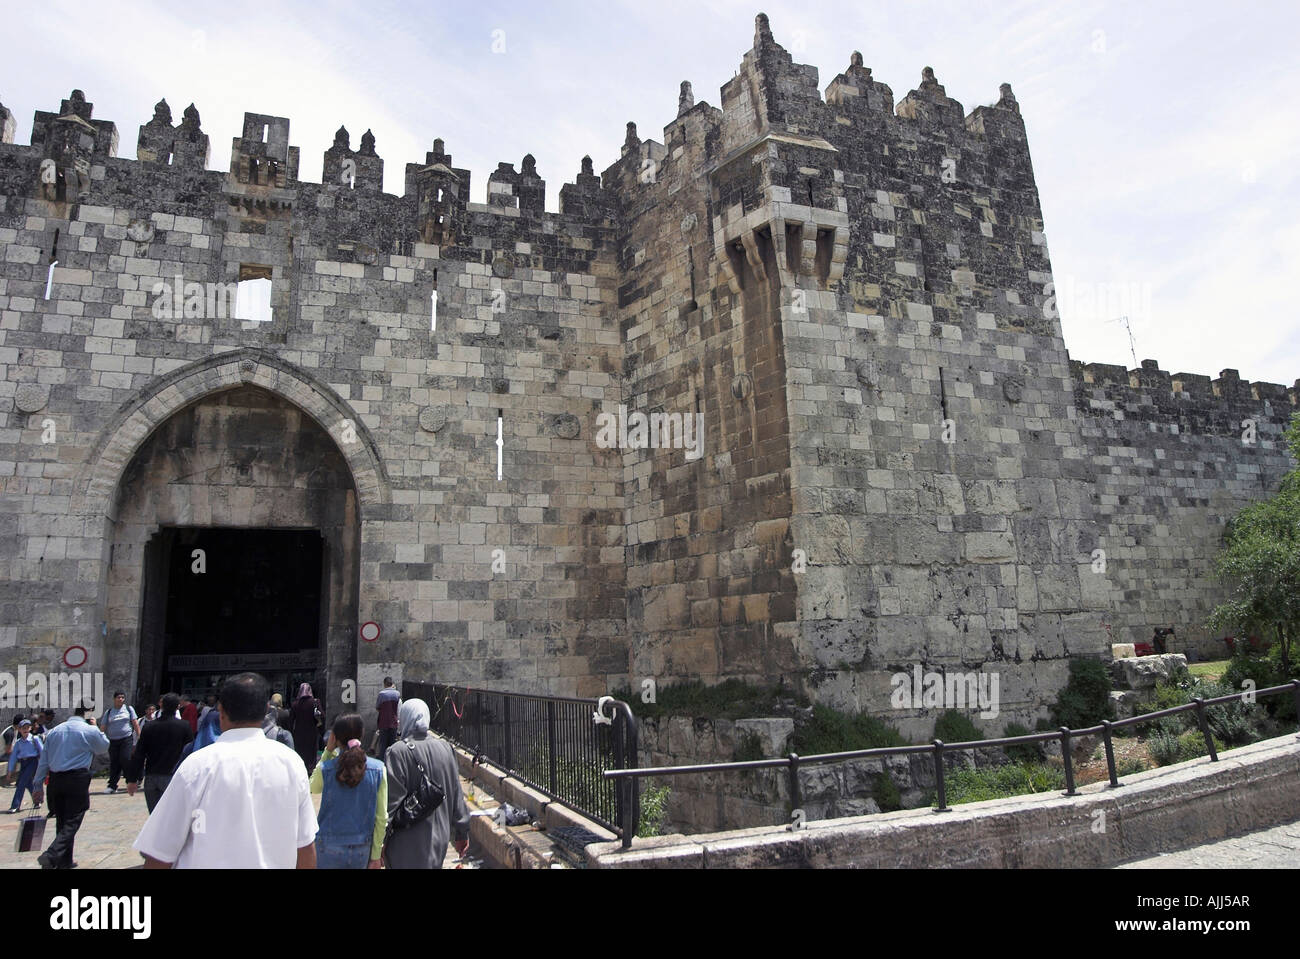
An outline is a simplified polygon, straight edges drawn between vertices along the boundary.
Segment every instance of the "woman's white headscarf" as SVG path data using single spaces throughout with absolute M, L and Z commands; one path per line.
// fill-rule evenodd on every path
M 428 705 L 422 699 L 409 699 L 402 702 L 399 708 L 400 737 L 404 739 L 414 735 L 422 735 L 428 732 L 430 720 L 430 713 Z

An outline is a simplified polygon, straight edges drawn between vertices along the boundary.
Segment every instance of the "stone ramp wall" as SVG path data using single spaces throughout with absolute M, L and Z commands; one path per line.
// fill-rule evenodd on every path
M 810 823 L 799 831 L 768 827 L 690 837 L 672 836 L 636 841 L 626 853 L 613 844 L 588 846 L 589 867 L 598 868 L 1081 868 L 1098 868 L 1181 849 L 1296 820 L 1295 794 L 1300 787 L 1300 742 L 1294 734 L 1231 751 L 1215 764 L 1205 758 L 1124 778 L 1118 790 L 1103 784 L 1082 787 L 1074 798 L 1056 793 L 962 805 L 944 813 L 916 809 L 880 816 Z

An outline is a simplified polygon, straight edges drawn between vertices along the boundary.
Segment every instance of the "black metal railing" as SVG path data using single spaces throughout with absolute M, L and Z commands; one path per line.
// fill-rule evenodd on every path
M 1195 712 L 1198 727 L 1205 740 L 1210 760 L 1216 763 L 1219 758 L 1205 711 L 1207 707 L 1238 701 L 1245 702 L 1290 691 L 1294 695 L 1298 720 L 1300 716 L 1300 679 L 1289 683 L 1249 693 L 1236 693 L 1210 699 L 1197 698 L 1186 704 L 1150 713 L 1073 730 L 1063 726 L 1056 731 L 997 739 L 957 743 L 945 743 L 937 739 L 928 744 L 879 748 L 803 756 L 792 753 L 783 758 L 669 767 L 648 767 L 636 769 L 607 769 L 603 775 L 614 782 L 639 781 L 641 777 L 685 775 L 748 770 L 784 768 L 788 770 L 791 810 L 800 809 L 801 803 L 798 775 L 800 767 L 852 760 L 885 758 L 890 756 L 929 753 L 933 756 L 936 786 L 936 812 L 951 811 L 947 804 L 944 757 L 945 753 L 1037 743 L 1059 740 L 1062 753 L 1067 797 L 1077 794 L 1070 743 L 1072 738 L 1100 734 L 1103 738 L 1110 788 L 1120 787 L 1112 739 L 1114 730 L 1190 711 Z M 630 846 L 630 834 L 625 827 L 622 833 L 625 847 Z
M 606 770 L 636 768 L 638 748 L 636 720 L 627 704 L 612 698 L 582 699 L 499 692 L 434 683 L 404 681 L 402 687 L 403 699 L 418 698 L 425 700 L 431 710 L 431 729 L 445 738 L 504 769 L 516 779 L 609 829 L 629 844 L 639 824 L 639 788 L 634 780 L 618 782 L 604 778 Z

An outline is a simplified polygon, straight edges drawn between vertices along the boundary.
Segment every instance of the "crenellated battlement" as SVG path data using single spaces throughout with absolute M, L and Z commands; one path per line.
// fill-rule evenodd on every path
M 676 119 L 665 128 L 664 143 L 639 139 L 631 122 L 619 160 L 600 178 L 585 157 L 581 172 L 559 190 L 560 216 L 590 222 L 654 206 L 658 167 L 670 167 L 688 130 L 709 140 L 709 150 L 692 162 L 716 165 L 735 161 L 766 133 L 793 140 L 790 161 L 795 168 L 764 173 L 763 189 L 777 188 L 777 194 L 752 195 L 742 189 L 738 198 L 745 213 L 788 190 L 810 210 L 836 207 L 834 178 L 859 173 L 849 132 L 863 126 L 883 136 L 876 148 L 895 155 L 900 174 L 921 164 L 937 177 L 941 159 L 953 161 L 953 190 L 963 183 L 983 185 L 990 144 L 998 143 L 998 170 L 1019 165 L 1004 146 L 1007 139 L 1025 141 L 1017 103 L 1005 83 L 999 101 L 965 115 L 959 102 L 949 97 L 929 66 L 922 73 L 922 82 L 895 105 L 892 89 L 874 80 L 858 52 L 821 98 L 815 67 L 798 63 L 775 39 L 766 16 L 757 16 L 754 47 L 745 53 L 739 74 L 721 88 L 722 109 L 695 100 L 689 81 L 681 84 Z M 93 105 L 76 89 L 56 112 L 36 111 L 30 146 L 15 146 L 13 114 L 0 105 L 0 152 L 7 152 L 0 182 L 5 194 L 102 205 L 114 179 L 127 178 L 137 193 L 155 193 L 165 200 L 169 191 L 142 189 L 151 176 L 165 182 L 179 177 L 200 178 L 181 193 L 190 208 L 164 208 L 163 213 L 192 213 L 207 201 L 196 190 L 231 197 L 233 215 L 260 215 L 268 209 L 289 210 L 294 200 L 280 192 L 314 188 L 358 190 L 392 206 L 393 196 L 382 193 L 384 161 L 375 150 L 375 135 L 368 129 L 355 151 L 343 126 L 324 155 L 321 184 L 299 181 L 299 147 L 291 145 L 288 118 L 246 112 L 240 135 L 233 138 L 225 178 L 210 176 L 210 137 L 201 128 L 198 108 L 190 103 L 178 125 L 165 98 L 155 105 L 153 117 L 138 128 L 135 163 L 146 165 L 151 173 L 135 173 L 117 153 L 118 136 L 115 122 L 93 118 Z M 425 242 L 459 240 L 469 211 L 536 219 L 545 216 L 546 183 L 529 154 L 519 166 L 503 162 L 488 178 L 482 205 L 471 200 L 469 170 L 454 168 L 439 139 L 422 164 L 407 163 L 403 202 L 413 208 L 410 238 Z M 811 179 L 801 174 L 808 151 L 822 152 L 821 174 Z M 720 253 L 739 236 L 719 236 L 714 243 Z
M 1218 432 L 1239 432 L 1241 415 L 1256 411 L 1284 426 L 1293 411 L 1300 406 L 1300 379 L 1290 388 L 1281 384 L 1243 380 L 1236 369 L 1224 369 L 1217 378 L 1184 372 L 1170 373 L 1161 369 L 1157 361 L 1146 359 L 1138 369 L 1129 370 L 1122 366 L 1071 361 L 1070 365 L 1078 409 L 1091 415 L 1130 418 L 1156 423 L 1193 425 L 1197 428 L 1218 427 Z

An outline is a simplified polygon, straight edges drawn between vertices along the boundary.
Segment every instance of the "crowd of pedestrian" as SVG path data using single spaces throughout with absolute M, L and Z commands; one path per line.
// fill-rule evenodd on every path
M 200 704 L 188 696 L 168 693 L 138 716 L 119 691 L 97 722 L 83 707 L 57 726 L 50 711 L 31 717 L 18 715 L 4 734 L 5 785 L 16 784 L 10 812 L 19 812 L 25 792 L 40 806 L 48 787 L 49 815 L 56 820 L 55 838 L 37 860 L 44 869 L 74 868 L 74 840 L 89 807 L 91 768 L 96 756 L 109 758 L 108 793 L 115 793 L 124 779 L 129 798 L 142 786 L 149 815 L 133 846 L 148 868 L 440 868 L 451 840 L 462 857 L 468 848 L 469 811 L 462 793 L 454 752 L 446 741 L 429 732 L 429 707 L 418 698 L 403 702 L 388 676 L 376 704 L 379 718 L 368 756 L 363 719 L 353 712 L 335 718 L 321 753 L 324 709 L 308 683 L 301 684 L 289 708 L 258 673 L 245 673 L 231 678 Z M 311 799 L 320 795 L 319 812 Z

